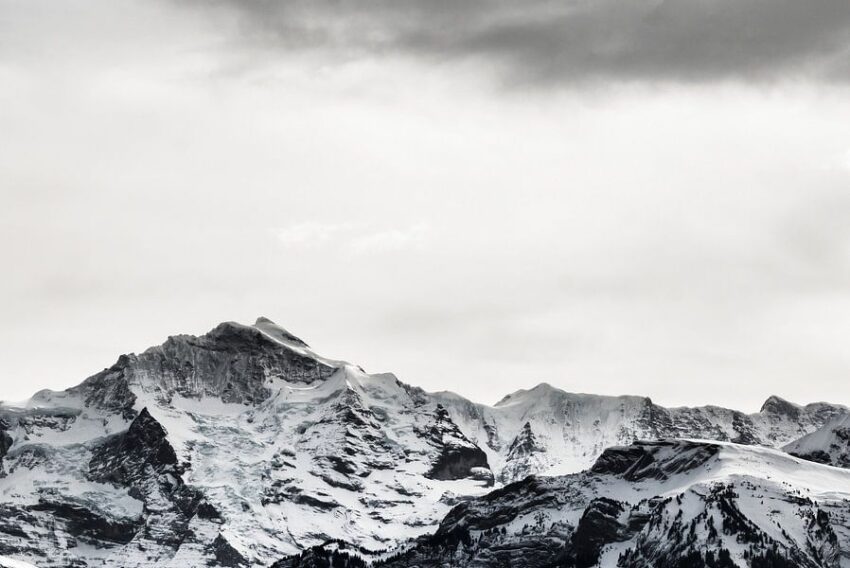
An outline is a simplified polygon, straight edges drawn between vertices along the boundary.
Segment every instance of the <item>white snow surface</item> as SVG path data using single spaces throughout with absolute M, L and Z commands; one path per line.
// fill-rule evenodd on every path
M 845 467 L 850 466 L 850 416 L 844 415 L 835 418 L 819 429 L 783 447 L 784 451 L 797 455 L 811 457 L 830 464 Z
M 391 375 L 368 375 L 346 364 L 327 380 L 309 388 L 289 384 L 283 379 L 274 379 L 271 398 L 256 407 L 174 397 L 170 407 L 161 407 L 141 396 L 136 405 L 146 408 L 166 428 L 180 458 L 194 464 L 184 477 L 189 484 L 200 488 L 228 517 L 227 532 L 231 544 L 252 557 L 265 558 L 287 554 L 329 539 L 351 540 L 371 549 L 384 548 L 432 529 L 453 503 L 452 496 L 480 494 L 488 490 L 482 482 L 470 480 L 442 481 L 427 479 L 429 449 L 412 430 L 428 426 L 420 414 L 412 412 L 413 405 L 407 392 Z M 349 405 L 348 396 L 356 397 L 364 407 L 385 418 L 380 428 L 389 448 L 385 450 L 363 443 L 357 446 L 362 452 L 354 458 L 368 475 L 355 486 L 343 486 L 349 482 L 327 465 L 317 464 L 316 457 L 338 455 L 344 442 L 361 434 L 334 420 L 333 402 Z M 286 501 L 262 503 L 270 495 L 263 491 L 276 484 L 288 495 L 312 495 L 315 505 Z M 385 470 L 363 462 L 387 465 Z
M 2 556 L 0 556 L 0 568 L 37 568 L 35 565 L 25 562 Z

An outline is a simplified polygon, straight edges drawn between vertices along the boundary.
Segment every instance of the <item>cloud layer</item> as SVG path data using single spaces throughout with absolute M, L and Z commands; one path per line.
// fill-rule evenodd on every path
M 567 84 L 609 79 L 695 82 L 720 80 L 763 81 L 794 77 L 843 82 L 850 77 L 850 4 L 845 0 L 530 0 L 520 3 L 507 0 L 365 0 L 357 2 L 280 0 L 225 0 L 223 4 L 241 15 L 243 38 L 255 44 L 293 49 L 331 50 L 340 58 L 405 54 L 435 62 L 474 61 L 493 64 L 507 84 Z
M 176 332 L 202 333 L 223 319 L 250 321 L 262 314 L 278 321 L 325 353 L 433 390 L 450 389 L 484 402 L 543 380 L 573 391 L 646 394 L 665 404 L 715 403 L 754 409 L 772 392 L 796 400 L 850 401 L 850 223 L 849 99 L 843 73 L 848 4 L 828 1 L 686 0 L 652 4 L 638 0 L 581 2 L 421 1 L 306 2 L 97 0 L 0 0 L 0 267 L 0 398 L 22 398 L 42 387 L 66 388 L 114 361 L 118 353 L 141 350 Z M 494 89 L 493 76 L 510 86 L 532 88 Z M 566 87 L 595 83 L 604 89 Z

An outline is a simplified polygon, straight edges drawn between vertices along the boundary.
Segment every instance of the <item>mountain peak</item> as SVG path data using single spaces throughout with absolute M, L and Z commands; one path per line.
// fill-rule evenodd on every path
M 529 389 L 521 389 L 507 395 L 497 402 L 494 406 L 498 407 L 517 403 L 531 398 L 536 399 L 547 396 L 555 392 L 560 392 L 560 390 L 546 382 L 542 382 Z
M 308 344 L 282 327 L 267 317 L 261 316 L 256 319 L 255 324 L 251 327 L 255 328 L 279 341 L 283 341 L 287 343 L 292 343 L 300 347 L 309 348 Z
M 121 356 L 116 364 L 67 391 L 43 394 L 19 409 L 0 404 L 0 551 L 38 560 L 43 568 L 119 565 L 126 568 L 148 567 L 155 556 L 169 566 L 241 566 L 267 564 L 271 553 L 289 554 L 321 542 L 348 540 L 365 550 L 388 550 L 419 538 L 449 512 L 437 535 L 453 551 L 427 564 L 408 557 L 387 566 L 437 568 L 450 556 L 460 565 L 474 564 L 454 555 L 499 545 L 498 562 L 506 546 L 518 552 L 508 563 L 525 566 L 553 565 L 553 536 L 558 540 L 557 555 L 592 533 L 633 540 L 639 548 L 623 565 L 673 565 L 665 559 L 634 560 L 692 523 L 695 536 L 707 536 L 721 497 L 727 500 L 742 484 L 714 495 L 688 489 L 677 502 L 671 491 L 702 484 L 710 491 L 719 475 L 757 475 L 781 491 L 808 491 L 813 477 L 824 488 L 850 496 L 850 475 L 826 471 L 774 451 L 719 442 L 673 441 L 669 438 L 738 440 L 779 447 L 821 427 L 822 434 L 796 446 L 807 457 L 844 465 L 850 424 L 826 422 L 849 409 L 823 403 L 801 407 L 771 396 L 758 416 L 715 407 L 666 409 L 643 397 L 571 393 L 544 382 L 510 394 L 493 408 L 450 393 L 431 394 L 387 374 L 369 374 L 348 363 L 323 358 L 266 316 L 243 323 L 225 322 L 203 335 L 176 335 L 142 353 Z M 829 538 L 828 518 L 797 498 L 781 501 L 784 493 L 770 502 L 788 520 L 800 520 L 796 535 L 812 529 Z M 753 514 L 773 525 L 760 505 L 762 485 L 741 496 Z M 446 533 L 454 518 L 469 519 L 470 510 L 484 522 L 471 546 L 470 524 Z M 581 565 L 614 566 L 625 549 L 615 543 L 602 559 Z M 473 498 L 496 481 L 505 485 L 473 506 Z M 576 519 L 583 528 L 572 536 L 566 518 Z M 534 550 L 550 555 L 536 563 L 526 559 Z M 524 516 L 557 522 L 513 523 Z M 251 480 L 250 491 L 233 490 L 243 480 Z M 540 528 L 546 532 L 537 540 L 522 540 Z M 644 526 L 660 532 L 653 534 L 636 535 Z M 76 538 L 91 545 L 68 547 Z M 705 565 L 694 556 L 688 565 Z M 676 518 L 678 510 L 693 516 Z
M 142 354 L 122 357 L 113 368 L 85 381 L 89 392 L 96 394 L 102 391 L 101 384 L 105 382 L 124 386 L 128 393 L 119 392 L 121 400 L 131 401 L 136 396 L 127 385 L 140 385 L 141 392 L 152 393 L 158 402 L 167 404 L 176 394 L 186 398 L 198 399 L 209 396 L 219 398 L 224 402 L 249 404 L 262 402 L 273 394 L 269 381 L 275 378 L 282 378 L 292 383 L 311 383 L 328 378 L 344 363 L 322 358 L 310 350 L 305 343 L 267 318 L 260 318 L 253 326 L 230 321 L 223 322 L 205 334 L 199 336 L 189 335 L 170 336 L 163 344 L 145 350 Z M 109 401 L 115 398 L 109 390 Z
M 769 413 L 787 416 L 795 416 L 799 414 L 800 410 L 800 406 L 790 402 L 776 395 L 770 395 L 760 409 L 760 413 Z

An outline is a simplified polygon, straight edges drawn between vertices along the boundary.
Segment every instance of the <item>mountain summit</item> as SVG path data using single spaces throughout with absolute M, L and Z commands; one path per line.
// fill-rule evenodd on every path
M 321 356 L 296 336 L 262 316 L 252 326 L 226 321 L 202 336 L 176 335 L 142 353 L 119 356 L 116 363 L 64 392 L 41 391 L 23 406 L 0 405 L 0 554 L 25 560 L 45 568 L 74 566 L 111 567 L 262 566 L 331 540 L 373 550 L 392 549 L 412 539 L 425 539 L 470 499 L 494 499 L 523 489 L 529 475 L 568 475 L 604 464 L 611 475 L 617 460 L 638 459 L 632 450 L 611 453 L 610 447 L 627 447 L 639 440 L 696 438 L 778 448 L 839 421 L 849 414 L 845 407 L 823 403 L 801 407 L 776 399 L 754 415 L 716 407 L 667 409 L 642 396 L 609 397 L 568 393 L 545 383 L 507 396 L 494 406 L 478 404 L 452 393 L 428 393 L 389 374 L 368 374 L 355 365 Z M 673 465 L 657 470 L 668 476 L 696 459 L 681 443 L 665 454 Z M 639 472 L 657 471 L 644 464 Z

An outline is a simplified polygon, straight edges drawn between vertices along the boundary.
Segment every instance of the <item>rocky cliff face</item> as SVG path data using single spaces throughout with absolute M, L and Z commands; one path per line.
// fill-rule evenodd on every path
M 477 446 L 468 440 L 452 420 L 444 407 L 438 403 L 434 416 L 434 420 L 426 434 L 432 444 L 438 452 L 437 456 L 426 476 L 432 479 L 443 480 L 454 480 L 474 477 L 486 481 L 488 486 L 493 484 L 493 476 L 487 461 L 487 455 Z
M 284 378 L 289 382 L 307 384 L 328 378 L 338 366 L 313 355 L 302 341 L 282 330 L 274 334 L 272 325 L 262 317 L 255 326 L 245 326 L 230 322 L 221 324 L 204 336 L 198 337 L 185 335 L 169 337 L 166 342 L 139 355 L 125 355 L 112 367 L 86 381 L 71 392 L 81 392 L 87 404 L 110 410 L 132 408 L 139 390 L 155 398 L 158 403 L 168 404 L 174 396 L 197 399 L 216 398 L 225 403 L 258 404 L 272 396 L 267 383 L 275 377 Z
M 717 407 L 666 409 L 643 397 L 600 397 L 567 393 L 546 385 L 512 394 L 495 406 L 479 405 L 451 393 L 428 393 L 399 381 L 392 374 L 367 374 L 361 368 L 316 354 L 301 340 L 263 317 L 253 325 L 221 324 L 204 336 L 176 336 L 140 354 L 122 355 L 114 365 L 63 392 L 40 391 L 23 407 L 0 405 L 0 554 L 24 559 L 43 567 L 260 566 L 328 541 L 347 542 L 359 550 L 388 550 L 413 538 L 425 559 L 427 547 L 470 547 L 465 529 L 474 520 L 487 543 L 477 563 L 549 559 L 552 548 L 585 563 L 608 545 L 612 536 L 584 538 L 587 531 L 631 539 L 637 522 L 651 512 L 601 487 L 591 497 L 582 488 L 594 479 L 664 483 L 716 460 L 716 446 L 696 443 L 676 445 L 671 457 L 665 445 L 631 443 L 668 437 L 733 440 L 749 444 L 782 445 L 846 416 L 846 408 L 825 404 L 802 407 L 772 397 L 759 413 L 749 415 Z M 528 475 L 572 473 L 597 465 L 568 484 Z M 583 503 L 571 517 L 546 517 L 549 511 Z M 509 539 L 516 518 L 526 527 Z M 648 559 L 649 548 L 633 547 Z
M 209 547 L 209 543 L 195 541 L 190 526 L 193 521 L 199 523 L 216 519 L 217 514 L 214 508 L 205 501 L 201 491 L 186 484 L 182 477 L 186 466 L 181 465 L 162 425 L 144 407 L 126 431 L 100 440 L 92 445 L 87 479 L 93 482 L 112 485 L 143 504 L 143 514 L 138 519 L 137 531 L 127 531 L 119 542 L 133 544 L 137 549 L 145 551 L 146 560 L 169 562 L 181 546 L 188 546 L 190 542 L 200 547 Z

